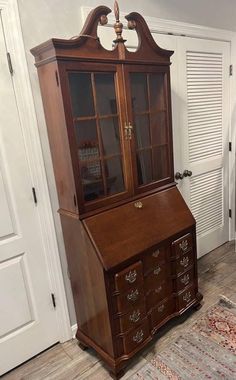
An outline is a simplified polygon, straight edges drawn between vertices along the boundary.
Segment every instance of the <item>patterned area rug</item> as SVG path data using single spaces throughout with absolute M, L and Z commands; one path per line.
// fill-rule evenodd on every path
M 163 352 L 155 356 L 152 361 L 144 366 L 128 380 L 194 380 L 202 380 L 206 379 L 215 380 L 221 379 L 228 380 L 232 380 L 236 379 L 236 305 L 226 298 L 221 296 L 220 302 L 209 309 L 191 327 L 185 334 L 181 336 Z

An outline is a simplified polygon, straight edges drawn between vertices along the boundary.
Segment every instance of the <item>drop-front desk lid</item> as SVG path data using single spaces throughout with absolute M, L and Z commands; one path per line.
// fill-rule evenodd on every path
M 105 269 L 108 270 L 116 266 L 168 238 L 192 226 L 195 222 L 193 217 L 177 188 L 175 187 L 139 199 L 142 204 L 134 204 L 138 201 L 133 201 L 126 204 L 87 218 L 83 220 L 84 225 L 88 232 L 96 249 L 98 255 Z M 140 209 L 136 206 L 142 206 Z

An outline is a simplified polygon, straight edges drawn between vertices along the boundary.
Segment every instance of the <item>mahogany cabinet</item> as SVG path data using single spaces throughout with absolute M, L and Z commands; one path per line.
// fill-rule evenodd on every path
M 198 290 L 196 255 L 196 241 L 195 220 L 174 183 L 170 87 L 170 58 L 173 53 L 156 45 L 142 16 L 137 13 L 126 15 L 129 29 L 135 29 L 139 38 L 139 46 L 135 52 L 127 51 L 123 37 L 118 6 L 115 1 L 115 14 L 116 18 L 114 48 L 108 51 L 101 45 L 97 33 L 98 23 L 105 25 L 110 9 L 104 6 L 98 7 L 91 12 L 80 35 L 69 40 L 52 39 L 32 49 L 38 71 L 59 199 L 61 219 L 78 325 L 77 337 L 82 347 L 93 347 L 109 367 L 113 377 L 120 378 L 129 360 L 151 340 L 160 327 L 170 319 L 183 313 L 192 306 L 200 304 L 201 296 Z

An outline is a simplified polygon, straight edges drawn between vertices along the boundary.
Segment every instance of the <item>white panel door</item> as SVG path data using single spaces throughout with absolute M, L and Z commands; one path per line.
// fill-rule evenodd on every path
M 229 193 L 228 163 L 229 119 L 230 112 L 229 105 L 229 80 L 230 44 L 226 42 L 211 41 L 184 37 L 179 37 L 177 46 L 179 81 L 179 93 L 181 105 L 179 110 L 180 114 L 181 136 L 183 154 L 182 171 L 187 170 L 192 172 L 192 176 L 182 179 L 182 186 L 184 197 L 197 221 L 198 256 L 203 255 L 227 241 L 229 237 L 229 217 L 228 213 Z
M 50 285 L 37 212 L 32 195 L 32 186 L 29 167 L 26 154 L 23 132 L 19 121 L 12 80 L 8 68 L 3 33 L 0 22 L 0 153 L 0 375 L 18 365 L 58 341 L 58 333 L 56 317 L 56 313 L 52 305 Z

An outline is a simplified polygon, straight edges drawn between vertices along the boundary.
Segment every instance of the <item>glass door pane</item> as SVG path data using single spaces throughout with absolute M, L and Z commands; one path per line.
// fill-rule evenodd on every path
M 119 116 L 116 98 L 115 87 L 115 73 L 106 73 L 68 72 L 74 126 L 76 134 L 80 174 L 82 182 L 84 200 L 87 202 L 104 198 L 111 195 L 121 193 L 125 191 L 125 187 L 123 169 L 123 158 L 120 141 L 120 135 Z
M 167 118 L 167 102 L 165 90 L 166 82 L 165 73 L 153 72 L 148 73 L 144 72 L 129 72 L 130 81 L 132 114 L 135 144 L 135 150 L 137 173 L 137 178 L 138 186 L 144 186 L 159 181 L 163 181 L 170 176 L 170 165 L 169 136 Z

